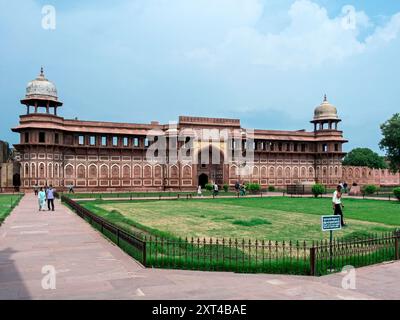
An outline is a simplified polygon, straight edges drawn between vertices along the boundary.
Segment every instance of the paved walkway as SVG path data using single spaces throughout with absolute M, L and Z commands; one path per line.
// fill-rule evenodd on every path
M 208 272 L 148 269 L 144 268 L 97 232 L 88 224 L 57 201 L 55 213 L 38 212 L 36 200 L 33 195 L 29 194 L 25 196 L 0 228 L 0 299 L 398 299 L 400 295 L 400 262 L 386 264 L 357 269 L 356 290 L 346 290 L 341 287 L 343 275 L 337 274 L 319 278 L 296 276 L 253 274 L 237 274 L 225 272 Z M 56 289 L 42 289 L 43 266 L 54 266 L 56 273 Z

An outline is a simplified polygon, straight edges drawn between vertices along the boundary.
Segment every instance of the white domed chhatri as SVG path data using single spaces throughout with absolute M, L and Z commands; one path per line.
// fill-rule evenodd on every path
M 58 100 L 57 90 L 55 85 L 52 82 L 45 78 L 42 67 L 40 73 L 36 79 L 29 82 L 26 88 L 26 92 L 25 97 L 21 100 L 21 104 L 25 105 L 27 109 L 27 114 L 30 114 L 30 107 L 34 107 L 34 113 L 39 113 L 39 108 L 45 108 L 45 113 L 49 114 L 51 109 L 53 109 L 55 115 L 57 115 L 57 108 L 64 104 Z
M 324 99 L 324 100 L 316 109 L 315 107 L 314 116 L 313 120 L 333 120 L 338 119 L 337 111 L 336 107 L 331 104 L 327 101 L 327 98 L 325 94 Z
M 58 99 L 56 86 L 50 81 L 46 79 L 43 72 L 43 68 L 41 68 L 41 71 L 39 76 L 34 80 L 28 83 L 28 84 L 26 88 L 26 98 L 36 98 L 41 99 L 52 100 L 57 101 Z

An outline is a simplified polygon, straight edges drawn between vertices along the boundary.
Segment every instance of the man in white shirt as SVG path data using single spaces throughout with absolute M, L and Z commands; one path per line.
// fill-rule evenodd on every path
M 341 193 L 342 188 L 341 185 L 338 185 L 336 190 L 334 191 L 332 201 L 334 213 L 334 215 L 340 215 L 341 217 L 341 224 L 342 226 L 346 226 L 344 222 L 342 209 L 344 206 L 342 203 L 341 198 L 342 200 L 342 191 Z
M 218 186 L 215 182 L 214 187 L 214 195 L 215 197 L 218 193 Z

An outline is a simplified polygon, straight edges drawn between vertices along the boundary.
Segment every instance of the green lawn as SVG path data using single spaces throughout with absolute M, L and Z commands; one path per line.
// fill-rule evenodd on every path
M 106 198 L 128 198 L 132 197 L 132 198 L 155 197 L 177 197 L 178 195 L 181 197 L 186 198 L 187 195 L 191 195 L 193 197 L 197 197 L 197 192 L 184 192 L 186 191 L 178 192 L 151 192 L 144 191 L 146 192 L 126 192 L 104 193 L 64 193 L 63 195 L 70 197 L 72 199 L 83 199 L 88 198 L 86 199 L 93 198 L 97 199 Z M 227 192 L 220 190 L 218 196 L 230 196 L 238 194 L 231 191 Z M 212 192 L 204 190 L 202 190 L 202 196 L 208 196 L 212 195 Z
M 327 198 L 304 198 L 271 197 L 267 198 L 247 198 L 175 200 L 156 201 L 152 200 L 144 201 L 103 201 L 79 202 L 97 214 L 127 229 L 134 230 L 141 229 L 153 234 L 180 237 L 259 239 L 260 240 L 304 240 L 309 241 L 327 238 L 329 234 L 320 231 L 320 216 L 332 214 L 331 200 Z M 400 203 L 374 200 L 352 199 L 345 199 L 345 216 L 348 227 L 341 231 L 335 232 L 335 236 L 349 238 L 359 235 L 366 235 L 392 230 L 400 226 Z
M 7 216 L 18 203 L 22 196 L 23 195 L 18 194 L 12 195 L 1 195 L 0 193 L 0 224 L 2 223 Z

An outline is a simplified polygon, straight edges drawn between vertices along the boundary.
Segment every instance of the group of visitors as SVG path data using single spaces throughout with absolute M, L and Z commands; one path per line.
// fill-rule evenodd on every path
M 238 183 L 240 182 L 238 180 L 235 184 L 235 189 L 237 193 L 241 196 L 245 196 L 246 194 L 246 186 L 243 182 L 243 184 Z
M 219 189 L 218 185 L 219 184 L 213 183 L 212 187 L 213 195 L 214 196 L 218 195 L 219 191 Z M 197 193 L 198 197 L 202 197 L 203 196 L 202 191 L 202 187 L 203 186 L 199 185 L 197 191 Z
M 341 188 L 345 194 L 346 193 L 348 192 L 348 184 L 345 182 L 339 182 L 339 186 L 341 186 Z
M 35 190 L 35 195 L 39 196 L 38 197 L 39 209 L 39 211 L 44 211 L 47 203 L 47 207 L 49 211 L 54 211 L 54 202 L 55 194 L 54 196 L 55 191 L 51 184 L 48 188 L 47 184 L 44 188 L 42 187 L 38 187 L 38 191 L 36 192 Z

